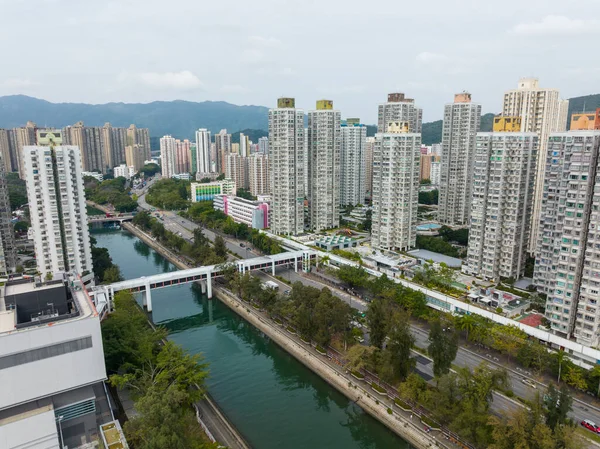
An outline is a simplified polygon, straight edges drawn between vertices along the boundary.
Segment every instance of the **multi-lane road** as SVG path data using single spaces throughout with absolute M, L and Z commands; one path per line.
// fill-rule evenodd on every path
M 327 286 L 337 296 L 359 311 L 364 312 L 367 308 L 367 303 L 348 293 L 324 284 L 302 274 L 280 268 L 277 273 L 292 283 L 298 281 L 304 284 L 320 289 Z M 546 386 L 509 368 L 508 373 L 510 387 L 516 396 L 529 400 L 534 400 L 536 393 L 544 394 Z M 176 212 L 160 210 L 160 214 L 165 228 L 174 233 L 180 233 L 183 238 L 191 241 L 194 229 L 200 227 L 195 223 L 179 216 Z M 473 369 L 484 362 L 494 368 L 503 366 L 485 356 L 461 347 L 454 362 L 456 366 Z M 578 422 L 587 419 L 600 424 L 600 409 L 586 402 L 575 399 L 572 407 L 571 418 Z M 250 248 L 242 241 L 228 237 L 224 237 L 228 250 L 242 258 L 256 257 L 261 254 Z M 522 405 L 517 401 L 495 393 L 492 408 L 496 412 L 511 412 Z M 417 353 L 417 371 L 427 379 L 433 376 L 431 360 Z M 417 348 L 424 348 L 428 346 L 428 332 L 413 323 L 411 327 Z M 287 285 L 265 273 L 256 272 L 259 277 L 277 282 L 282 290 L 289 289 Z M 139 206 L 144 209 L 153 208 L 145 202 L 145 193 L 140 193 L 138 200 Z M 203 234 L 213 242 L 216 236 L 215 232 L 203 228 Z M 528 383 L 522 381 L 526 378 Z

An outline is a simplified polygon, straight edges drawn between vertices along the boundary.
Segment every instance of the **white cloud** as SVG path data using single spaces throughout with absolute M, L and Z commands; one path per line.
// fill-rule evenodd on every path
M 254 46 L 267 47 L 274 48 L 282 46 L 282 42 L 278 39 L 273 37 L 251 36 L 247 39 L 249 43 Z
M 510 32 L 517 35 L 576 35 L 600 32 L 600 21 L 592 19 L 573 19 L 563 16 L 548 15 L 538 22 L 520 23 L 513 27 Z
M 442 54 L 430 52 L 425 51 L 418 54 L 416 59 L 418 63 L 427 64 L 440 63 L 448 60 L 448 57 Z
M 240 85 L 236 84 L 234 85 L 225 85 L 220 88 L 220 91 L 226 93 L 245 93 L 250 91 L 250 90 Z
M 25 78 L 10 78 L 0 82 L 0 87 L 10 89 L 24 89 L 38 85 L 38 83 L 34 82 L 29 79 Z
M 119 76 L 120 82 L 138 82 L 148 87 L 156 89 L 167 89 L 186 90 L 199 89 L 203 87 L 202 81 L 194 74 L 191 71 L 185 70 L 178 72 L 158 72 L 124 73 Z

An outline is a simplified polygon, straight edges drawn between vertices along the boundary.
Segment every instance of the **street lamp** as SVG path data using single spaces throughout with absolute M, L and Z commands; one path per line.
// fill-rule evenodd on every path
M 61 449 L 64 449 L 64 443 L 62 431 L 62 427 L 61 423 L 65 416 L 61 415 L 57 418 L 58 420 L 60 436 L 60 438 L 61 446 L 60 444 Z

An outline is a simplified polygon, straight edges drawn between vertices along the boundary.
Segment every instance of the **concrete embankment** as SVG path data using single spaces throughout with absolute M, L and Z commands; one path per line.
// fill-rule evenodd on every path
M 449 447 L 442 441 L 434 439 L 433 434 L 426 434 L 414 421 L 408 419 L 395 411 L 390 414 L 382 398 L 378 398 L 374 391 L 366 389 L 357 382 L 349 379 L 344 372 L 337 371 L 321 356 L 316 353 L 313 348 L 295 341 L 282 329 L 267 318 L 262 316 L 225 290 L 213 284 L 213 291 L 219 298 L 223 302 L 235 312 L 247 321 L 263 332 L 277 344 L 347 397 L 356 403 L 364 410 L 389 428 L 416 448 L 423 449 L 434 447 Z M 183 269 L 188 268 L 177 256 L 130 223 L 125 223 L 123 227 L 138 237 L 175 265 Z

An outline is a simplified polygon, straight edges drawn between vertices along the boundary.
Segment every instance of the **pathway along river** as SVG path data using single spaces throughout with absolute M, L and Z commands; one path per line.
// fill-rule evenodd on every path
M 366 413 L 272 342 L 261 332 L 240 318 L 217 299 L 208 300 L 196 286 L 184 285 L 152 291 L 153 321 L 168 328 L 170 338 L 192 353 L 203 353 L 210 366 L 208 390 L 233 424 L 255 449 L 338 449 L 367 448 L 371 449 L 396 448 L 404 449 L 412 447 Z M 136 237 L 124 231 L 93 232 L 98 247 L 107 247 L 114 262 L 120 266 L 123 276 L 128 279 L 175 270 L 174 266 Z

